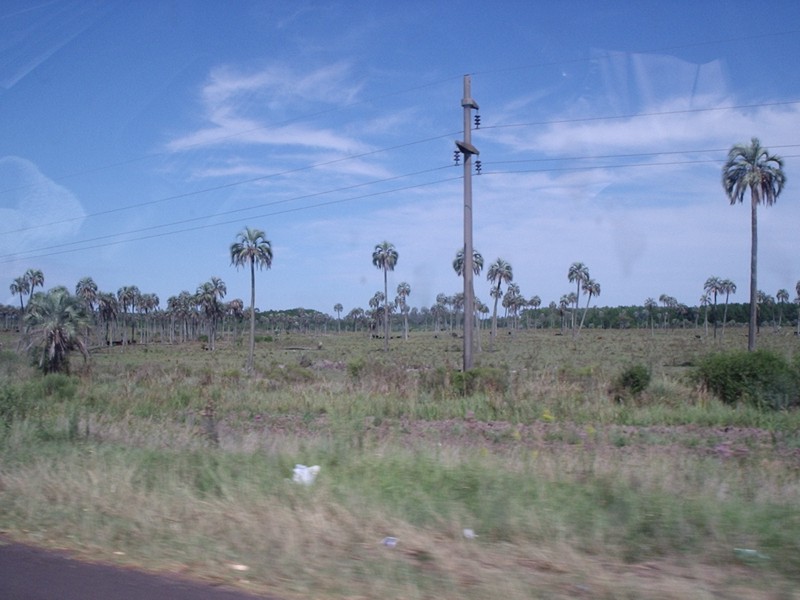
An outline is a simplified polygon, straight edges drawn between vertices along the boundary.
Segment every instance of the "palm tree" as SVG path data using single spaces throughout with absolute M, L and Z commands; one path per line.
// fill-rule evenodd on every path
M 711 301 L 708 293 L 704 293 L 700 298 L 699 302 L 701 307 L 704 308 L 704 332 L 707 337 L 708 330 L 708 307 Z M 697 313 L 695 326 L 697 327 L 697 321 L 699 318 L 699 312 Z
M 20 299 L 20 310 L 24 313 L 23 295 L 28 293 L 30 290 L 30 286 L 28 281 L 25 276 L 21 276 L 14 279 L 10 286 L 10 292 L 14 295 L 19 295 Z
M 511 328 L 515 330 L 517 327 L 517 314 L 521 300 L 524 300 L 519 285 L 515 283 L 509 283 L 503 299 L 502 304 L 506 311 L 506 315 L 510 310 L 512 317 L 512 321 Z
M 717 299 L 718 293 L 723 293 L 723 282 L 719 277 L 713 276 L 707 279 L 703 288 L 706 293 L 713 296 L 713 308 L 714 330 L 714 339 L 716 339 L 717 327 Z
M 582 284 L 590 278 L 588 267 L 583 262 L 575 262 L 569 267 L 568 274 L 568 281 L 576 283 L 575 308 L 572 314 L 571 326 L 573 331 L 573 335 L 576 335 L 575 324 L 575 320 L 578 309 L 578 302 Z
M 36 358 L 38 366 L 44 374 L 59 372 L 69 372 L 68 356 L 70 351 L 79 350 L 87 361 L 88 351 L 79 333 L 88 326 L 89 322 L 83 302 L 63 287 L 57 287 L 46 293 L 38 293 L 31 297 L 24 319 L 26 330 L 26 347 Z
M 786 177 L 783 171 L 783 160 L 777 156 L 772 155 L 760 145 L 759 139 L 753 137 L 749 145 L 737 144 L 730 149 L 722 174 L 722 183 L 730 203 L 743 202 L 746 191 L 750 190 L 751 210 L 750 305 L 750 318 L 748 334 L 748 351 L 754 351 L 756 347 L 757 297 L 757 206 L 762 203 L 767 207 L 775 203 L 785 184 Z
M 250 315 L 250 343 L 247 364 L 247 372 L 252 374 L 254 366 L 255 332 L 255 268 L 271 268 L 273 256 L 271 242 L 267 240 L 265 232 L 258 229 L 247 227 L 237 235 L 237 241 L 230 245 L 231 263 L 237 267 L 249 264 L 250 268 L 251 290 Z
M 219 319 L 224 316 L 224 309 L 222 305 L 219 301 L 224 297 L 227 291 L 225 283 L 218 277 L 212 277 L 209 281 L 198 286 L 196 293 L 196 301 L 205 315 L 209 325 L 209 350 L 215 351 L 215 345 L 217 325 Z
M 721 283 L 721 293 L 725 293 L 725 301 L 723 319 L 721 335 L 724 339 L 725 325 L 726 327 L 729 298 L 730 294 L 735 294 L 737 290 L 737 286 L 732 280 L 728 279 L 724 279 Z
M 654 329 L 654 315 L 657 305 L 656 301 L 652 298 L 648 297 L 644 302 L 644 306 L 647 310 L 649 317 L 651 329 L 651 333 Z
M 85 303 L 90 313 L 94 313 L 94 306 L 98 298 L 98 287 L 92 278 L 87 276 L 80 279 L 76 285 L 75 291 L 75 295 Z
M 601 285 L 593 279 L 589 278 L 582 282 L 582 289 L 585 294 L 588 294 L 587 304 L 582 316 L 579 326 L 578 331 L 581 331 L 592 297 L 598 297 L 601 292 Z
M 783 309 L 783 305 L 789 301 L 789 294 L 788 290 L 784 289 L 779 289 L 776 295 L 776 299 L 779 304 L 778 308 L 779 314 L 778 327 L 780 328 L 782 323 Z
M 233 336 L 232 342 L 234 347 L 236 347 L 237 341 L 238 324 L 242 322 L 244 304 L 242 300 L 238 298 L 236 298 L 227 303 L 225 307 L 225 315 L 231 317 L 232 321 L 231 324 L 231 328 Z
M 404 318 L 404 339 L 408 340 L 408 316 L 409 308 L 406 300 L 412 291 L 409 283 L 405 282 L 401 282 L 397 287 L 397 298 L 396 303 L 399 307 Z
M 343 312 L 343 307 L 341 303 L 336 303 L 333 308 L 334 312 L 336 312 L 337 316 L 337 332 L 340 332 L 341 314 L 342 310 Z
M 106 324 L 106 332 L 105 339 L 108 346 L 112 345 L 113 335 L 111 329 L 112 322 L 115 322 L 118 316 L 119 308 L 117 297 L 112 293 L 101 292 L 98 296 L 98 312 L 100 320 Z
M 84 302 L 89 314 L 90 322 L 94 320 L 94 307 L 98 297 L 98 287 L 91 277 L 83 277 L 77 282 L 75 289 L 75 295 Z M 86 339 L 88 340 L 90 332 L 88 325 L 85 334 Z
M 460 249 L 457 253 L 453 261 L 453 267 L 456 273 L 460 278 L 463 274 L 464 260 L 464 250 Z M 475 275 L 479 275 L 484 265 L 484 260 L 482 255 L 476 250 L 473 250 L 473 272 Z
M 373 265 L 382 270 L 384 275 L 384 312 L 383 316 L 384 324 L 384 350 L 388 352 L 389 326 L 388 287 L 388 271 L 393 271 L 398 259 L 398 253 L 393 244 L 387 241 L 381 243 L 376 245 L 372 254 L 372 261 Z
M 43 287 L 44 281 L 44 276 L 42 270 L 30 268 L 25 273 L 23 276 L 28 283 L 29 303 L 37 286 Z
M 464 265 L 464 250 L 462 247 L 457 253 L 453 263 L 453 267 L 456 273 L 459 277 L 463 277 Z M 484 265 L 484 259 L 480 252 L 473 250 L 473 257 L 472 266 L 473 274 L 477 277 L 481 272 Z M 477 302 L 473 302 L 473 306 L 475 313 L 473 321 L 477 322 L 479 318 L 478 316 L 478 312 Z M 479 331 L 477 340 L 478 352 L 481 352 L 481 348 L 480 331 Z
M 501 284 L 505 283 L 508 284 L 513 280 L 513 270 L 511 265 L 506 261 L 499 257 L 495 262 L 490 265 L 487 274 L 487 280 L 494 286 L 491 292 L 494 302 L 491 337 L 491 348 L 494 349 L 494 343 L 497 333 L 497 306 L 499 298 L 502 296 L 501 288 Z

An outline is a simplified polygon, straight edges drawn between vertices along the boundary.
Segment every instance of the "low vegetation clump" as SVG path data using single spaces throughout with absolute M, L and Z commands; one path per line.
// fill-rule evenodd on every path
M 637 398 L 647 389 L 650 384 L 651 378 L 651 372 L 647 367 L 641 364 L 635 364 L 625 368 L 614 380 L 612 386 L 612 390 L 615 400 L 622 401 L 631 398 Z
M 696 378 L 711 392 L 727 404 L 734 405 L 744 402 L 762 408 L 777 410 L 798 406 L 800 402 L 800 370 L 774 351 L 758 350 L 754 352 L 737 351 L 713 354 L 703 358 L 697 369 Z
M 246 368 L 249 350 L 220 335 L 215 348 L 159 345 L 105 348 L 94 353 L 90 365 L 72 375 L 42 375 L 13 352 L 0 355 L 0 531 L 17 540 L 75 550 L 90 557 L 155 570 L 175 570 L 280 598 L 425 597 L 448 598 L 529 597 L 578 598 L 791 597 L 800 581 L 800 521 L 795 516 L 800 497 L 800 413 L 795 410 L 772 411 L 743 397 L 732 405 L 716 398 L 717 391 L 699 386 L 695 374 L 725 346 L 700 342 L 689 332 L 582 332 L 579 340 L 537 331 L 497 337 L 495 351 L 480 353 L 478 367 L 462 374 L 451 340 L 418 333 L 382 352 L 383 341 L 349 333 L 256 344 L 252 374 Z M 292 482 L 295 464 L 321 466 L 314 484 L 306 486 Z M 775 337 L 772 353 L 793 356 L 795 339 Z M 758 372 L 787 373 L 770 357 Z M 609 389 L 639 401 L 610 403 Z

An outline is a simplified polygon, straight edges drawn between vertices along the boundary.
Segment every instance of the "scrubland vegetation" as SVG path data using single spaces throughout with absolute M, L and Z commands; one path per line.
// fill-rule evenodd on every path
M 363 333 L 259 336 L 251 376 L 246 375 L 247 340 L 222 337 L 211 352 L 200 343 L 140 345 L 94 349 L 86 366 L 74 357 L 71 375 L 41 375 L 16 348 L 16 334 L 3 333 L 0 355 L 0 530 L 11 539 L 70 550 L 88 558 L 180 573 L 286 598 L 792 598 L 800 579 L 800 416 L 798 410 L 798 340 L 789 330 L 765 331 L 759 339 L 760 361 L 752 377 L 739 378 L 754 362 L 720 352 L 744 349 L 747 333 L 734 327 L 717 340 L 693 330 L 585 330 L 576 338 L 551 330 L 500 332 L 493 352 L 479 353 L 474 371 L 459 373 L 462 340 L 448 332 L 412 332 L 408 340 L 372 340 Z M 315 484 L 303 487 L 290 481 L 295 463 L 322 467 Z M 388 535 L 398 539 L 394 546 L 381 543 Z

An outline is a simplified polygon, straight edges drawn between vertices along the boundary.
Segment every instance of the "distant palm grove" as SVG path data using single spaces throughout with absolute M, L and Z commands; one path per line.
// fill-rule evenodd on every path
M 78 350 L 86 357 L 93 346 L 201 342 L 212 352 L 221 337 L 237 345 L 244 336 L 246 315 L 249 326 L 247 372 L 252 372 L 256 337 L 294 332 L 360 332 L 382 339 L 386 351 L 392 336 L 407 338 L 412 331 L 446 332 L 455 336 L 467 326 L 488 330 L 491 351 L 499 330 L 548 329 L 577 336 L 583 328 L 668 330 L 675 328 L 696 328 L 701 335 L 724 336 L 727 328 L 748 324 L 748 350 L 755 350 L 757 333 L 763 328 L 795 327 L 800 336 L 800 281 L 796 282 L 794 300 L 787 288 L 781 288 L 773 295 L 757 288 L 757 207 L 774 205 L 786 182 L 782 159 L 767 152 L 754 137 L 749 144 L 734 144 L 722 169 L 722 186 L 731 204 L 743 203 L 749 191 L 751 214 L 751 246 L 749 303 L 730 302 L 738 287 L 732 280 L 713 275 L 698 284 L 698 302 L 686 304 L 665 293 L 635 306 L 601 307 L 590 305 L 601 295 L 601 284 L 590 276 L 588 265 L 577 261 L 565 268 L 566 284 L 573 290 L 544 305 L 539 295 L 525 296 L 519 282 L 514 281 L 512 264 L 499 257 L 488 266 L 486 278 L 491 287 L 489 305 L 474 297 L 475 315 L 464 315 L 464 292 L 438 294 L 432 306 L 410 307 L 413 283 L 401 281 L 392 300 L 388 285 L 388 271 L 394 271 L 402 255 L 389 240 L 374 245 L 371 263 L 383 273 L 373 296 L 343 315 L 346 308 L 339 302 L 331 307 L 336 316 L 302 308 L 278 311 L 256 309 L 255 271 L 272 267 L 272 246 L 263 230 L 246 227 L 230 246 L 231 265 L 249 271 L 251 298 L 247 305 L 240 298 L 224 301 L 228 287 L 218 275 L 198 284 L 194 292 L 184 290 L 168 298 L 164 307 L 156 294 L 143 292 L 135 285 L 124 286 L 115 291 L 101 291 L 91 277 L 83 277 L 72 290 L 60 286 L 44 292 L 45 273 L 33 267 L 11 281 L 9 288 L 20 304 L 0 306 L 3 328 L 24 331 L 23 343 L 44 372 L 67 370 L 69 351 Z M 464 249 L 455 251 L 452 266 L 457 276 L 464 277 Z M 473 275 L 480 276 L 485 258 L 476 249 L 471 260 Z
M 225 300 L 226 284 L 218 275 L 199 283 L 194 293 L 186 290 L 169 297 L 164 306 L 156 294 L 143 292 L 135 285 L 123 286 L 115 292 L 100 291 L 90 276 L 77 281 L 73 291 L 60 287 L 35 292 L 34 287 L 44 287 L 45 279 L 43 272 L 33 269 L 14 280 L 9 289 L 20 297 L 20 305 L 0 305 L 0 322 L 5 330 L 24 330 L 37 357 L 50 352 L 48 344 L 64 344 L 51 352 L 59 358 L 69 350 L 87 351 L 93 347 L 110 345 L 202 343 L 212 352 L 220 340 L 237 345 L 247 340 L 250 323 L 249 305 L 240 299 Z M 497 329 L 510 334 L 519 329 L 545 329 L 576 334 L 582 329 L 647 329 L 653 332 L 692 328 L 709 337 L 724 336 L 726 329 L 744 327 L 749 321 L 750 304 L 729 301 L 738 288 L 733 281 L 714 276 L 698 284 L 699 303 L 689 306 L 666 294 L 646 299 L 641 305 L 609 307 L 589 305 L 599 295 L 600 285 L 589 277 L 587 266 L 577 262 L 565 269 L 565 285 L 575 285 L 573 291 L 544 305 L 538 295 L 524 296 L 519 285 L 511 281 L 511 266 L 499 258 L 489 271 Z M 420 330 L 458 336 L 464 326 L 463 293 L 439 293 L 431 306 L 409 307 L 412 285 L 402 281 L 393 300 L 387 300 L 385 292 L 379 290 L 361 306 L 346 310 L 339 302 L 332 307 L 333 315 L 309 309 L 253 310 L 254 340 L 291 333 L 316 333 L 359 332 L 368 337 L 384 338 L 387 327 L 390 337 L 404 338 Z M 756 329 L 800 328 L 800 281 L 796 282 L 793 299 L 787 288 L 773 294 L 758 292 Z M 263 256 L 262 268 L 271 265 L 272 256 L 262 231 L 250 230 L 235 245 L 234 266 L 246 266 L 253 277 L 258 261 L 250 262 L 247 239 L 254 240 L 256 256 Z M 476 298 L 476 325 L 491 340 L 493 317 L 489 305 Z M 379 247 L 389 251 L 390 265 L 398 264 L 399 253 L 390 245 Z M 60 370 L 59 364 L 40 363 L 44 370 Z M 457 254 L 454 269 L 459 269 Z M 376 264 L 383 270 L 381 259 Z

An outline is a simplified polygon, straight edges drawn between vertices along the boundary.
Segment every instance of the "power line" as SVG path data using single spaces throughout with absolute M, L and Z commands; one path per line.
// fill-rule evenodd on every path
M 221 190 L 326 166 L 408 147 L 458 135 L 461 132 L 450 132 L 408 142 L 313 164 L 219 185 L 107 210 L 67 219 L 32 225 L 28 227 L 0 232 L 0 235 L 14 233 L 19 233 L 54 225 L 122 212 L 169 201 Z M 482 130 L 574 123 L 581 122 L 626 119 L 656 116 L 754 108 L 785 105 L 800 104 L 800 100 L 786 101 L 691 109 L 680 109 L 647 113 L 635 113 L 623 115 L 612 115 L 528 122 L 524 123 L 487 125 L 481 126 Z M 704 150 L 693 150 L 685 152 L 707 152 Z M 778 148 L 791 146 L 772 146 Z M 640 156 L 635 153 L 629 156 Z M 602 155 L 594 158 L 604 158 Z M 570 160 L 568 159 L 552 159 L 556 160 Z
M 117 245 L 125 243 L 150 239 L 237 223 L 237 219 L 202 225 L 165 232 L 120 240 L 101 243 L 93 245 L 38 254 L 31 254 L 27 252 L 12 254 L 0 255 L 0 264 L 8 263 L 20 260 L 26 260 Z M 368 198 L 459 180 L 462 176 L 457 176 L 438 180 L 405 186 L 388 190 L 377 191 L 367 194 L 276 211 L 247 217 L 251 219 L 258 219 L 353 201 Z M 220 215 L 208 215 L 201 217 L 115 234 L 40 248 L 31 252 L 37 252 L 41 250 L 62 248 L 129 235 L 135 233 L 212 218 Z M 420 172 L 421 173 L 450 169 L 450 165 Z M 269 204 L 278 204 L 294 200 L 289 199 Z M 317 196 L 327 192 L 308 196 Z M 366 184 L 351 187 L 360 187 Z
M 792 100 L 788 101 L 782 101 L 720 107 L 699 108 L 689 109 L 679 109 L 667 111 L 660 111 L 645 113 L 635 113 L 612 116 L 582 117 L 565 119 L 534 121 L 522 123 L 487 125 L 481 125 L 481 130 L 488 129 L 497 129 L 573 123 L 638 118 L 657 116 L 666 116 L 680 114 L 685 114 L 720 111 L 787 105 L 800 104 L 800 100 Z
M 19 233 L 44 227 L 66 223 L 93 217 L 107 215 L 184 198 L 256 182 L 339 163 L 355 159 L 425 143 L 457 135 L 457 131 L 444 134 L 365 152 L 355 155 L 351 155 L 292 169 L 237 181 L 165 197 L 88 214 L 83 216 L 34 225 L 28 227 L 0 232 L 0 235 L 14 233 Z M 388 177 L 387 181 L 393 179 Z

